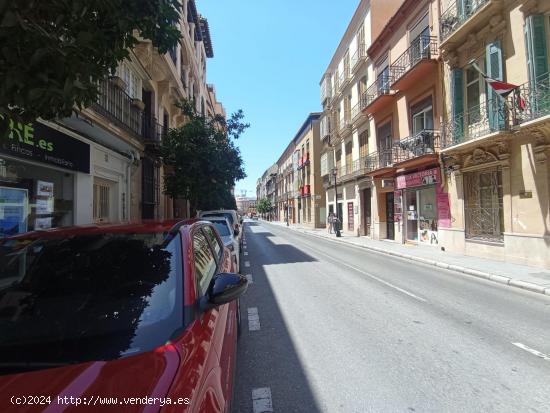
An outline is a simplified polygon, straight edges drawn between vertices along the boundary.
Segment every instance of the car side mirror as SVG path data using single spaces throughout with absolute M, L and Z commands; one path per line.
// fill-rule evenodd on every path
M 205 295 L 200 299 L 200 306 L 203 311 L 205 311 L 230 302 L 237 299 L 246 292 L 248 285 L 248 280 L 244 276 L 234 273 L 219 273 L 213 277 Z

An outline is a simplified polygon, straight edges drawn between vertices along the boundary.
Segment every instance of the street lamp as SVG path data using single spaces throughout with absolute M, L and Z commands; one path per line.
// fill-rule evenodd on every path
M 332 173 L 334 181 L 334 186 L 335 208 L 335 215 L 336 217 L 335 222 L 335 226 L 334 226 L 336 237 L 341 237 L 340 228 L 340 224 L 339 226 L 340 219 L 338 211 L 337 189 L 337 174 L 338 170 L 336 166 L 332 169 Z

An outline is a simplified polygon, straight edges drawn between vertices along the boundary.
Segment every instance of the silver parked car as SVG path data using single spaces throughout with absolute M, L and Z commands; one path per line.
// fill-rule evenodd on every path
M 240 273 L 240 244 L 239 240 L 237 236 L 235 236 L 234 231 L 228 219 L 224 217 L 204 217 L 203 219 L 208 221 L 212 223 L 218 232 L 224 244 L 231 252 L 235 265 L 236 271 Z

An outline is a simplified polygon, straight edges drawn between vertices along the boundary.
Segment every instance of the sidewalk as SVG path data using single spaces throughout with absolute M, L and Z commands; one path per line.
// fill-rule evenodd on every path
M 329 239 L 335 242 L 350 244 L 373 251 L 451 270 L 534 292 L 550 295 L 550 270 L 538 267 L 534 267 L 476 257 L 441 251 L 440 249 L 403 244 L 382 240 L 375 240 L 365 237 L 357 237 L 342 234 L 342 238 L 336 238 L 334 234 L 329 234 L 326 229 L 313 229 L 296 224 L 290 224 L 290 229 L 314 236 Z M 265 221 L 267 223 L 287 228 L 285 222 Z

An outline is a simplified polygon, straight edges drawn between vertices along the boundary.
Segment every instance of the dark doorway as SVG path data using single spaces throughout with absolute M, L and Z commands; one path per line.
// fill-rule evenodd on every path
M 338 217 L 339 222 L 338 224 L 338 228 L 341 230 L 343 227 L 343 205 L 342 203 L 338 203 L 337 205 Z
M 363 190 L 363 219 L 364 231 L 364 235 L 369 236 L 371 235 L 371 215 L 372 217 L 371 210 L 371 190 L 372 189 L 368 188 Z
M 394 234 L 394 193 L 389 191 L 386 195 L 386 211 L 387 239 L 394 240 L 395 235 Z

